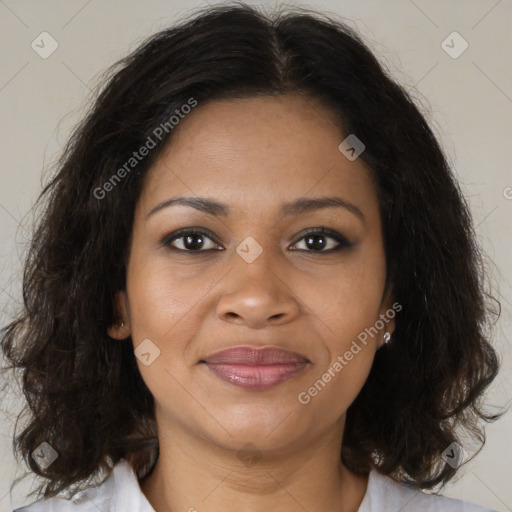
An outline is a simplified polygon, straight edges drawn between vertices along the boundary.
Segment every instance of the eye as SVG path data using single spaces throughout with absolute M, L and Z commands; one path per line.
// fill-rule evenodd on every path
M 223 250 L 215 240 L 215 236 L 210 231 L 203 228 L 183 228 L 164 237 L 161 242 L 161 244 L 174 250 L 191 253 L 195 253 L 206 252 L 214 250 Z M 353 246 L 344 236 L 337 232 L 324 227 L 310 229 L 301 233 L 294 246 L 302 243 L 303 247 L 292 249 L 306 252 L 329 253 Z
M 214 237 L 212 233 L 205 229 L 185 228 L 168 235 L 161 241 L 162 244 L 172 249 L 193 253 L 204 252 L 212 250 L 220 250 L 218 244 L 214 241 Z
M 344 236 L 337 232 L 324 227 L 309 230 L 305 233 L 301 233 L 301 238 L 293 245 L 296 245 L 304 240 L 303 245 L 306 248 L 291 249 L 294 250 L 299 250 L 309 252 L 328 253 L 351 247 L 352 243 L 347 240 Z

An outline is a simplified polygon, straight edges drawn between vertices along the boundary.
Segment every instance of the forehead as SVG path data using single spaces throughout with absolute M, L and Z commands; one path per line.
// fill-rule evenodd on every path
M 172 139 L 146 176 L 139 206 L 146 211 L 171 195 L 182 194 L 214 197 L 233 205 L 234 209 L 246 210 L 256 205 L 286 202 L 297 197 L 340 194 L 351 200 L 366 203 L 366 209 L 377 207 L 376 193 L 369 169 L 360 158 L 350 162 L 337 147 L 346 138 L 331 111 L 313 99 L 299 95 L 283 95 L 216 101 L 200 104 L 174 128 Z

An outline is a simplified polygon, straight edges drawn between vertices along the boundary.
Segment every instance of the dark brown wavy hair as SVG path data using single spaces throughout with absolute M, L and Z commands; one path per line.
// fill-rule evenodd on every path
M 158 454 L 154 402 L 138 371 L 130 339 L 121 343 L 107 336 L 107 328 L 117 321 L 113 295 L 125 287 L 126 266 L 135 208 L 146 173 L 173 135 L 170 129 L 155 148 L 102 197 L 97 193 L 165 121 L 193 97 L 199 105 L 212 100 L 296 93 L 321 101 L 335 115 L 345 134 L 355 133 L 367 147 L 360 157 L 371 168 L 379 197 L 387 264 L 387 281 L 393 285 L 394 299 L 402 305 L 392 343 L 377 352 L 368 380 L 347 413 L 341 460 L 352 471 L 361 474 L 374 468 L 398 481 L 427 489 L 447 482 L 457 471 L 440 460 L 442 452 L 455 440 L 463 445 L 461 432 L 480 445 L 486 440 L 482 423 L 498 418 L 484 411 L 481 396 L 498 372 L 498 357 L 490 342 L 490 319 L 499 317 L 499 303 L 488 294 L 481 252 L 466 203 L 436 137 L 406 89 L 394 81 L 354 30 L 333 17 L 299 8 L 275 10 L 271 15 L 241 3 L 212 6 L 149 38 L 131 54 L 111 67 L 86 118 L 75 128 L 57 164 L 57 172 L 44 187 L 34 209 L 39 209 L 24 269 L 22 310 L 1 332 L 1 345 L 10 369 L 21 377 L 29 420 L 14 438 L 14 448 L 33 472 L 47 480 L 39 489 L 47 498 L 80 485 L 125 457 L 140 476 L 152 468 Z M 60 456 L 43 472 L 30 455 L 41 442 L 48 442 Z

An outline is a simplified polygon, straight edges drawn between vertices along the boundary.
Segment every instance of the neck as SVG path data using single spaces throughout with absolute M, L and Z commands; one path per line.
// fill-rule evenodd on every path
M 198 511 L 225 512 L 243 510 L 250 512 L 266 510 L 293 512 L 303 512 L 307 510 L 336 510 L 346 512 L 357 512 L 366 491 L 368 475 L 358 476 L 349 471 L 340 461 L 341 435 L 334 430 L 307 446 L 260 452 L 255 447 L 240 451 L 225 449 L 176 427 L 163 432 L 159 430 L 160 452 L 159 458 L 152 472 L 140 482 L 141 489 L 156 512 Z

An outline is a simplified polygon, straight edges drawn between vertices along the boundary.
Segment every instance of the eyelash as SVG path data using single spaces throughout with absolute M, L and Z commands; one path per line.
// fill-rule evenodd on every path
M 293 244 L 294 245 L 301 241 L 308 236 L 315 235 L 319 235 L 325 238 L 333 238 L 339 245 L 327 250 L 322 250 L 292 249 L 295 251 L 309 252 L 315 254 L 328 254 L 350 248 L 354 245 L 342 235 L 336 231 L 323 227 L 318 228 L 312 228 L 301 233 Z M 208 252 L 212 250 L 220 250 L 218 249 L 197 250 L 185 249 L 180 249 L 171 245 L 172 241 L 182 238 L 186 235 L 196 235 L 205 236 L 212 240 L 215 244 L 220 245 L 216 242 L 215 237 L 212 232 L 204 228 L 183 228 L 166 236 L 161 240 L 161 244 L 171 250 L 193 254 L 198 254 Z

